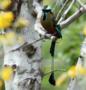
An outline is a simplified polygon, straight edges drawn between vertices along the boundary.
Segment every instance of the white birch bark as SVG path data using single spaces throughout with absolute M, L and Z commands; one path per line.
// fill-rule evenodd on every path
M 72 80 L 71 78 L 68 88 L 66 89 L 68 90 L 86 90 L 86 76 L 77 76 L 76 78 Z M 85 38 L 82 44 L 80 53 L 80 57 L 78 59 L 77 65 L 76 66 L 80 65 L 85 68 L 86 68 L 86 38 Z
M 24 51 L 22 49 L 11 52 L 11 50 L 14 50 L 22 45 L 19 45 L 21 44 L 15 43 L 16 44 L 12 46 L 8 46 L 4 44 L 4 50 L 5 54 L 4 59 L 4 65 L 10 65 L 8 66 L 16 65 L 17 67 L 16 66 L 16 71 L 13 75 L 11 79 L 9 81 L 5 81 L 5 90 L 40 90 L 41 86 L 40 83 L 41 85 L 41 72 L 40 68 L 41 64 L 41 44 L 42 43 L 38 42 L 33 45 L 36 50 L 35 54 L 31 57 L 28 57 Z M 31 14 L 31 6 L 29 9 L 28 6 L 27 0 L 21 0 L 23 1 L 20 12 L 19 16 L 21 16 L 25 18 L 30 22 L 30 27 L 29 25 L 22 30 L 21 34 L 25 36 L 24 37 L 25 42 L 28 42 L 29 43 L 34 41 L 40 38 L 38 34 L 34 29 L 34 25 L 35 21 L 34 17 Z M 33 3 L 29 3 L 30 6 Z M 32 2 L 31 0 L 28 1 Z M 17 39 L 16 37 L 15 42 Z

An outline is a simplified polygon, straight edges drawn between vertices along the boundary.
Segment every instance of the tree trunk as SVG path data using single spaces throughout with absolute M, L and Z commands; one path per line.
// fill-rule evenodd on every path
M 86 76 L 79 76 L 81 75 L 77 76 L 75 79 L 71 79 L 67 90 L 86 90 Z M 80 58 L 79 56 L 78 61 L 76 66 L 81 65 L 86 68 L 86 37 L 82 44 L 81 49 Z
M 40 70 L 41 62 L 41 42 L 38 42 L 36 43 L 32 45 L 31 44 L 32 49 L 27 47 L 26 46 L 26 50 L 29 49 L 30 49 L 29 51 L 29 55 L 27 54 L 25 50 L 21 48 L 22 49 L 16 50 L 14 50 L 17 48 L 20 46 L 18 43 L 11 47 L 10 45 L 10 47 L 6 45 L 4 45 L 4 50 L 5 54 L 4 59 L 4 66 L 16 66 L 16 71 L 13 75 L 9 81 L 5 81 L 5 90 L 40 90 L 41 88 L 41 68 Z M 24 37 L 24 41 L 30 43 L 40 38 L 37 32 L 35 30 L 34 32 L 34 27 L 35 19 L 31 14 L 31 7 L 27 5 L 30 5 L 32 5 L 32 0 L 29 0 L 31 2 L 28 4 L 27 1 L 27 0 L 21 0 L 23 1 L 21 7 L 20 14 L 19 12 L 19 17 L 23 17 L 27 19 L 29 21 L 30 25 L 28 25 L 28 26 L 23 29 L 25 30 L 21 30 L 21 33 Z M 13 50 L 15 51 L 10 51 Z M 34 53 L 31 53 L 32 52 Z

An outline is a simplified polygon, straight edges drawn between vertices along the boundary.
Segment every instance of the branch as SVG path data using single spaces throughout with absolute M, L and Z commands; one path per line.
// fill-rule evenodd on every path
M 64 69 L 57 69 L 53 71 L 55 72 L 59 71 L 62 72 L 66 72 L 68 70 Z M 45 76 L 51 73 L 52 71 L 46 73 L 45 72 L 43 76 Z
M 59 20 L 62 13 L 66 6 L 70 0 L 66 0 L 62 7 L 58 13 L 56 17 L 56 22 L 58 22 L 58 20 Z
M 44 28 L 41 24 L 41 21 L 40 21 L 42 14 L 42 10 L 43 6 L 38 2 L 36 1 L 38 0 L 34 0 L 33 4 L 35 12 L 37 13 L 37 17 L 35 25 L 35 27 L 34 27 L 37 32 L 42 35 L 45 35 L 46 34 L 46 30 Z M 73 22 L 78 18 L 85 13 L 86 13 L 86 5 L 83 5 L 83 7 L 82 5 L 80 9 L 79 7 L 79 11 L 78 9 L 75 13 L 65 20 L 61 22 L 60 21 L 60 25 L 62 29 L 66 27 Z M 71 5 L 72 7 L 73 2 Z M 70 6 L 69 10 L 71 8 Z M 66 1 L 66 3 L 67 3 L 67 2 Z M 61 9 L 61 11 L 62 11 L 62 10 Z
M 63 21 L 65 17 L 68 13 L 75 2 L 77 0 L 72 0 L 72 1 L 69 6 L 65 11 L 62 16 L 58 22 L 58 24 L 62 21 Z
M 81 5 L 79 6 L 82 6 L 83 8 L 84 4 L 79 0 L 76 1 Z
M 35 13 L 38 14 L 42 12 L 42 9 L 43 7 L 39 1 L 40 0 L 33 0 L 33 5 Z
M 64 21 L 61 22 L 60 25 L 62 29 L 66 27 L 70 24 L 76 20 L 82 15 L 85 13 L 86 13 L 86 5 L 83 6 L 71 16 Z

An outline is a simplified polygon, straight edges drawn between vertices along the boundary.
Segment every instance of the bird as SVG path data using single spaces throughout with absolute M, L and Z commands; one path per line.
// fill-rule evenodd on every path
M 41 23 L 44 28 L 47 32 L 47 33 L 57 37 L 57 38 L 61 38 L 62 37 L 60 27 L 61 26 L 57 25 L 55 18 L 55 16 L 50 7 L 46 6 L 44 6 L 43 10 L 42 8 L 43 14 L 41 18 Z M 58 31 L 58 29 L 59 29 L 59 30 Z
M 54 56 L 55 48 L 56 40 L 60 38 L 62 38 L 61 29 L 60 25 L 57 25 L 55 18 L 55 16 L 51 9 L 52 8 L 47 7 L 49 6 L 44 6 L 44 8 L 42 10 L 43 14 L 41 18 L 41 24 L 44 28 L 46 30 L 47 34 L 52 34 L 50 35 L 55 36 L 55 39 L 52 40 L 50 48 L 50 52 L 52 59 L 51 67 L 52 71 L 51 69 L 51 74 L 49 78 L 49 83 L 54 86 L 56 85 L 54 73 Z

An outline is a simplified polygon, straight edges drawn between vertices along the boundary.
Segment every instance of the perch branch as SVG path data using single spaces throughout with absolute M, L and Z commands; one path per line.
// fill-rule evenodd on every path
M 83 6 L 78 10 L 71 16 L 65 20 L 60 23 L 60 25 L 62 29 L 66 27 L 70 24 L 76 20 L 82 15 L 85 13 L 86 13 L 86 6 L 85 4 L 83 9 Z

